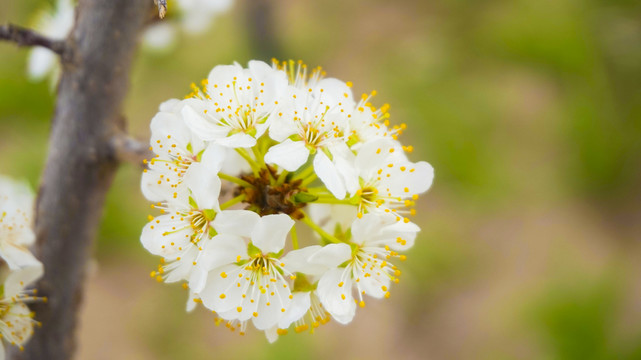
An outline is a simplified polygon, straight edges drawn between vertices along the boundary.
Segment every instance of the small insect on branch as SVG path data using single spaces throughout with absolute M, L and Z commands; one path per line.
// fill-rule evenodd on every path
M 167 12 L 167 1 L 165 0 L 154 0 L 155 3 L 158 7 L 158 12 L 159 16 L 161 19 L 164 18 Z

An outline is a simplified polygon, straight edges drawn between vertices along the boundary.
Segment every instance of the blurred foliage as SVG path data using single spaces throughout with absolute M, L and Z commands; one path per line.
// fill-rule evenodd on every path
M 213 316 L 202 310 L 188 316 L 183 313 L 185 294 L 180 286 L 158 285 L 147 277 L 157 260 L 143 250 L 137 238 L 150 210 L 139 191 L 139 168 L 128 164 L 118 173 L 108 197 L 96 250 L 100 270 L 90 282 L 80 351 L 87 358 L 102 358 L 101 345 L 120 358 L 144 359 L 209 358 L 213 356 L 291 359 L 349 358 L 468 359 L 641 359 L 640 227 L 641 223 L 641 2 L 634 0 L 398 0 L 304 1 L 274 0 L 271 23 L 279 43 L 277 57 L 302 59 L 312 66 L 323 64 L 329 75 L 354 82 L 356 92 L 378 91 L 374 104 L 391 103 L 392 121 L 410 126 L 402 140 L 416 148 L 413 159 L 427 159 L 437 169 L 434 188 L 423 197 L 416 220 L 424 230 L 402 268 L 403 278 L 388 301 L 371 302 L 349 326 L 327 325 L 314 334 L 288 335 L 268 346 L 260 333 L 250 332 L 244 339 L 214 326 Z M 162 101 L 187 94 L 189 85 L 205 77 L 214 65 L 237 61 L 242 64 L 257 56 L 247 10 L 252 1 L 239 0 L 231 12 L 220 17 L 208 33 L 193 37 L 182 36 L 172 50 L 159 53 L 139 52 L 124 110 L 132 134 L 146 139 L 150 120 Z M 44 163 L 49 125 L 55 101 L 47 83 L 29 83 L 24 75 L 27 51 L 0 42 L 0 173 L 28 179 L 35 189 Z M 35 9 L 46 0 L 0 1 L 0 22 L 28 23 Z

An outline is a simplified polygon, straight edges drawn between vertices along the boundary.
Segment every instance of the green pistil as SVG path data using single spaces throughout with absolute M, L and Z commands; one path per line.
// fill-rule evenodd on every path
M 281 185 L 285 182 L 286 178 L 289 173 L 285 170 L 282 170 L 281 174 L 278 177 L 276 181 L 276 185 Z

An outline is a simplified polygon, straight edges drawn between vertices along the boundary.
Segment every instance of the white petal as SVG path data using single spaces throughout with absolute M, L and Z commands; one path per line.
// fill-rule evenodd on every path
M 151 145 L 157 153 L 163 153 L 170 149 L 172 144 L 176 144 L 183 148 L 191 141 L 192 133 L 180 116 L 171 112 L 160 111 L 154 116 L 150 124 L 151 136 Z M 160 150 L 156 144 L 162 144 L 164 149 Z
M 309 151 L 303 141 L 297 141 L 295 142 L 290 139 L 286 139 L 285 141 L 270 148 L 264 158 L 265 162 L 269 164 L 275 164 L 290 172 L 296 171 L 298 169 L 306 162 L 309 156 Z
M 408 198 L 415 194 L 420 194 L 428 190 L 432 183 L 434 175 L 434 171 L 431 165 L 423 161 L 416 163 L 407 162 L 403 163 L 391 163 L 395 166 L 391 168 L 386 168 L 381 176 L 384 180 L 379 184 L 378 188 L 388 192 L 394 197 Z M 388 173 L 390 176 L 386 177 Z
M 196 308 L 197 302 L 193 300 L 197 300 L 199 298 L 198 297 L 195 293 L 190 290 L 189 296 L 186 305 L 186 312 L 191 312 Z
M 218 173 L 222 167 L 228 156 L 230 152 L 227 148 L 210 143 L 205 149 L 202 155 L 201 162 L 208 169 L 213 173 Z
M 159 109 L 160 112 L 173 112 L 173 109 L 182 109 L 181 100 L 173 98 L 165 101 L 160 104 Z
M 329 269 L 334 268 L 341 264 L 350 259 L 352 255 L 352 251 L 349 245 L 343 243 L 341 244 L 329 244 L 323 247 L 318 251 L 310 256 L 307 260 L 311 263 L 322 265 Z
M 270 286 L 265 293 L 260 294 L 260 298 L 258 301 L 258 306 L 256 312 L 258 315 L 252 318 L 254 326 L 261 331 L 272 327 L 277 324 L 284 315 L 291 303 L 289 286 L 284 287 L 285 283 L 279 276 L 276 282 L 271 282 L 267 277 L 263 277 L 262 287 Z
M 358 284 L 360 290 L 365 292 L 366 294 L 375 298 L 383 298 L 387 291 L 382 291 L 383 287 L 389 288 L 391 281 L 389 277 L 382 274 L 378 276 L 374 274 L 372 276 L 360 278 L 360 282 Z
M 170 257 L 180 251 L 178 248 L 186 248 L 190 243 L 190 237 L 193 233 L 193 229 L 190 227 L 190 223 L 186 221 L 180 221 L 176 219 L 172 219 L 172 215 L 168 214 L 159 216 L 147 224 L 143 229 L 141 236 L 141 240 L 143 247 L 153 254 L 161 256 Z
M 269 134 L 270 138 L 279 142 L 285 141 L 288 137 L 297 133 L 297 127 L 293 120 L 294 114 L 293 116 L 294 109 L 284 108 L 274 113 L 275 114 L 271 117 L 271 121 L 269 129 Z
M 255 228 L 253 230 L 251 235 L 252 243 L 265 253 L 277 253 L 284 247 L 287 235 L 294 224 L 294 222 L 287 214 L 278 214 L 274 215 L 269 215 L 261 217 Z
M 219 234 L 226 234 L 235 235 L 247 238 L 251 238 L 250 237 L 254 228 L 259 221 L 260 217 L 258 214 L 252 211 L 244 210 L 225 210 L 217 214 L 217 215 L 213 222 L 213 226 Z
M 317 293 L 323 306 L 338 322 L 345 324 L 351 321 L 355 313 L 356 305 L 352 296 L 352 282 L 348 275 L 344 276 L 345 269 L 340 268 L 328 271 L 319 281 L 317 289 Z
M 181 112 L 181 114 L 185 122 L 190 129 L 197 134 L 204 140 L 209 141 L 225 137 L 229 131 L 229 128 L 217 125 L 212 122 L 208 121 L 204 112 L 202 115 L 194 109 L 195 101 L 194 103 L 184 106 Z
M 348 87 L 345 82 L 339 80 L 334 78 L 326 78 L 319 81 L 314 91 L 315 97 L 321 98 L 325 104 L 333 108 L 339 105 L 337 103 L 346 103 L 351 104 L 352 98 L 352 93 L 351 88 Z
M 28 267 L 40 264 L 40 263 L 31 253 L 26 247 L 7 241 L 0 241 L 0 256 L 7 264 L 11 270 L 14 270 L 25 267 Z
M 225 158 L 224 162 L 220 171 L 225 174 L 235 176 L 237 177 L 243 173 L 251 172 L 251 166 L 235 151 L 228 151 Z
M 230 136 L 222 137 L 215 139 L 216 143 L 222 146 L 233 148 L 248 148 L 253 147 L 256 143 L 256 138 L 250 135 L 243 133 L 237 133 Z
M 205 287 L 208 276 L 208 271 L 205 271 L 203 267 L 197 266 L 200 264 L 200 260 L 197 264 L 190 272 L 188 280 L 188 284 L 190 291 L 197 293 L 201 291 Z M 190 311 L 188 306 L 187 312 Z
M 4 298 L 11 298 L 17 295 L 27 286 L 34 282 L 42 276 L 44 272 L 43 265 L 33 257 L 35 261 L 32 266 L 26 266 L 10 272 L 7 277 L 4 284 Z
M 215 236 L 206 244 L 196 266 L 206 271 L 208 271 L 229 264 L 237 262 L 239 258 L 242 259 L 247 259 L 247 245 L 242 238 L 234 235 L 224 234 L 220 234 Z M 195 290 L 193 291 L 197 291 L 201 289 Z
M 270 344 L 275 342 L 279 338 L 278 331 L 277 333 L 278 327 L 276 326 L 274 326 L 264 331 L 267 339 Z
M 180 258 L 180 260 L 175 260 L 170 263 L 165 265 L 164 281 L 167 283 L 189 280 L 189 277 L 194 268 L 193 261 L 197 258 L 199 251 L 197 247 L 190 244 L 187 248 L 180 251 L 174 259 Z
M 304 292 L 296 292 L 292 293 L 293 297 L 292 301 L 289 307 L 283 316 L 278 323 L 278 328 L 287 329 L 290 325 L 303 317 L 307 312 L 311 306 L 310 292 L 306 291 Z
M 411 222 L 398 221 L 398 219 L 395 215 L 384 213 L 368 213 L 353 222 L 351 229 L 354 243 L 367 246 L 377 246 L 382 247 L 386 245 L 395 250 L 406 250 L 413 246 L 415 238 L 420 228 L 415 224 Z
M 251 316 L 252 310 L 256 308 L 257 304 L 255 299 L 254 303 L 250 303 L 251 295 L 247 295 L 245 299 L 241 296 L 246 293 L 243 286 L 236 286 L 239 281 L 238 273 L 246 274 L 238 265 L 231 264 L 218 268 L 214 269 L 208 278 L 205 286 L 198 294 L 207 308 L 214 311 L 227 318 L 238 318 L 242 314 L 247 319 Z M 236 310 L 239 306 L 243 308 L 240 313 Z M 229 312 L 226 316 L 223 314 Z M 250 311 L 248 315 L 246 311 Z
M 339 200 L 344 199 L 346 194 L 346 190 L 344 182 L 336 167 L 328 157 L 322 151 L 318 151 L 314 158 L 314 169 L 317 175 L 325 185 L 330 192 Z
M 341 176 L 344 182 L 347 193 L 353 194 L 360 188 L 359 183 L 359 177 L 353 163 L 341 156 L 335 156 L 335 165 L 338 172 Z
M 386 167 L 388 163 L 385 159 L 390 156 L 389 149 L 394 149 L 394 152 L 403 152 L 395 149 L 400 148 L 399 144 L 390 139 L 384 139 L 378 139 L 364 144 L 359 150 L 355 160 L 355 165 L 359 172 L 360 177 L 367 180 L 373 177 L 379 169 Z
M 281 262 L 285 264 L 285 268 L 292 273 L 296 272 L 300 272 L 311 275 L 319 275 L 327 271 L 327 267 L 317 264 L 310 264 L 308 258 L 322 248 L 320 245 L 313 245 L 290 251 L 284 256 L 280 258 Z
M 159 171 L 157 169 L 158 162 L 153 162 L 149 169 L 142 174 L 141 181 L 141 190 L 146 199 L 153 202 L 161 202 L 173 198 L 173 193 L 183 192 L 186 188 L 177 189 L 171 186 L 180 182 L 177 176 L 173 172 Z
M 221 181 L 214 170 L 211 169 L 202 163 L 193 163 L 190 167 L 188 172 L 185 177 L 184 184 L 191 190 L 191 194 L 197 204 L 199 209 L 213 209 L 220 211 L 218 198 L 219 198 L 221 187 Z

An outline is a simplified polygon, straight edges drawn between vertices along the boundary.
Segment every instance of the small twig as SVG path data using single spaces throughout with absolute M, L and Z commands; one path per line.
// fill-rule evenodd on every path
M 157 4 L 158 8 L 158 14 L 161 19 L 163 19 L 165 16 L 167 12 L 167 1 L 165 0 L 154 0 L 154 3 Z
M 0 39 L 12 42 L 19 46 L 41 46 L 47 48 L 63 57 L 67 54 L 68 48 L 64 40 L 53 40 L 30 29 L 25 28 L 12 24 L 0 25 Z
M 128 162 L 142 167 L 146 167 L 145 160 L 151 159 L 154 155 L 149 149 L 149 145 L 146 143 L 133 138 L 125 134 L 120 134 L 112 137 L 111 145 L 113 153 L 116 159 L 121 162 Z

